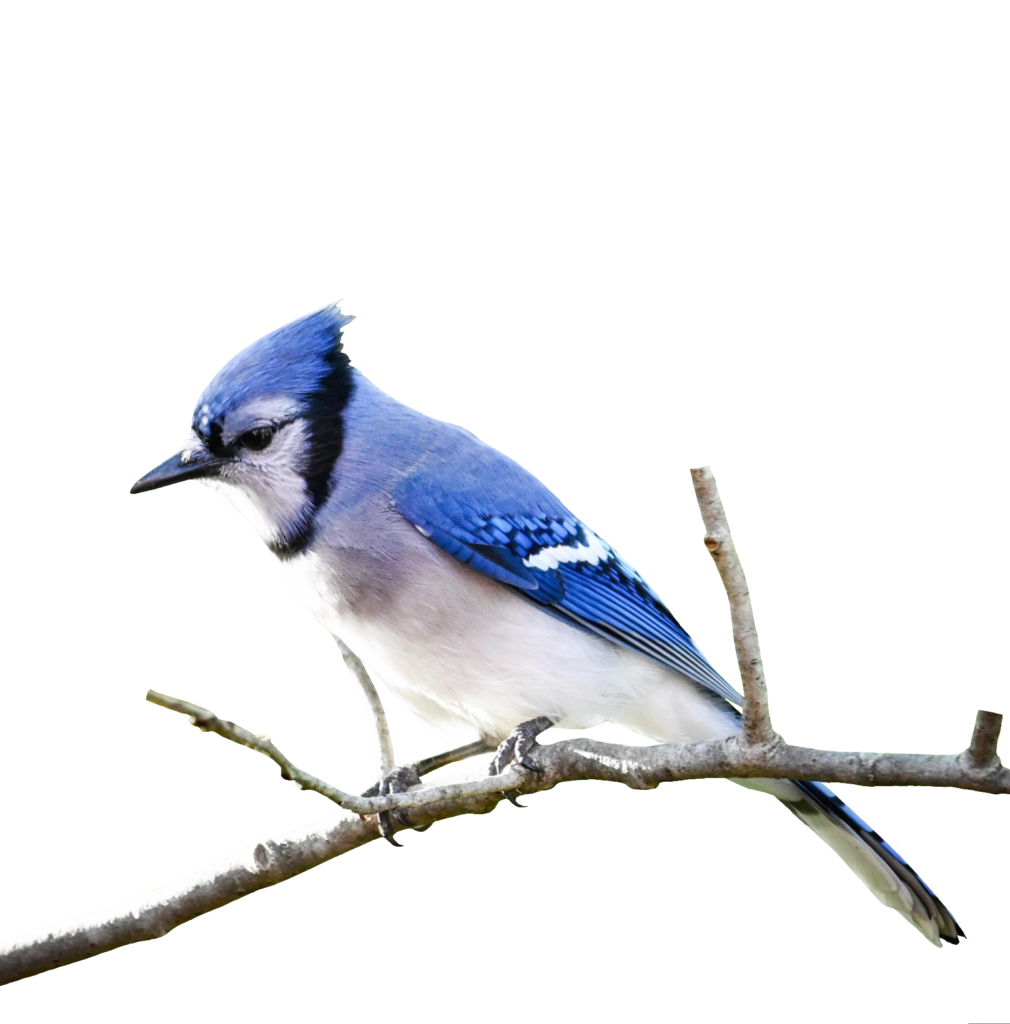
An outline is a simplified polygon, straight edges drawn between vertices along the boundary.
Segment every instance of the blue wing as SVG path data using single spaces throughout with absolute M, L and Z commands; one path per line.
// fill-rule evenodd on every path
M 400 513 L 438 547 L 487 576 L 514 587 L 546 611 L 623 646 L 631 648 L 684 675 L 733 703 L 741 704 L 741 696 L 709 664 L 689 636 L 641 576 L 606 543 L 568 511 L 549 491 L 519 465 L 481 444 L 481 451 L 448 466 L 442 465 L 437 479 L 419 470 L 402 482 L 393 498 Z
M 429 450 L 426 460 L 398 483 L 392 496 L 398 511 L 438 547 L 487 576 L 511 586 L 552 615 L 639 652 L 684 675 L 735 705 L 743 703 L 741 697 L 708 663 L 688 635 L 639 574 L 521 466 L 456 428 L 448 428 L 447 442 Z M 782 800 L 808 827 L 816 816 L 824 816 L 873 853 L 893 878 L 923 909 L 945 940 L 955 945 L 964 934 L 947 909 L 905 860 L 830 790 L 820 782 L 795 782 L 805 800 Z M 867 881 L 874 894 L 884 891 Z M 928 929 L 913 921 L 929 937 Z

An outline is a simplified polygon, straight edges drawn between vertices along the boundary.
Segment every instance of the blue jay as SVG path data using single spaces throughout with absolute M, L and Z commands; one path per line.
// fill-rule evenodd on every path
M 247 513 L 320 623 L 354 650 L 388 687 L 428 720 L 462 720 L 501 745 L 491 770 L 525 762 L 538 734 L 553 725 L 581 729 L 609 720 L 659 742 L 678 743 L 725 737 L 741 729 L 740 694 L 707 662 L 690 637 L 641 576 L 530 473 L 462 428 L 425 416 L 386 395 L 350 365 L 341 340 L 349 320 L 335 304 L 282 328 L 247 347 L 222 369 L 199 398 L 186 447 L 135 483 L 133 494 L 194 478 L 211 483 Z M 964 935 L 949 911 L 901 856 L 822 783 L 740 779 L 742 785 L 772 794 L 831 847 L 883 903 L 895 909 L 937 946 Z

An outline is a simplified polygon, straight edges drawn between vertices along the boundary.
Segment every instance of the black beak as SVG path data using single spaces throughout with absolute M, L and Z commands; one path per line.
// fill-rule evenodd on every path
M 221 467 L 221 460 L 198 449 L 192 452 L 178 452 L 145 473 L 130 488 L 130 495 L 141 495 L 150 490 L 156 490 L 160 487 L 169 487 L 174 483 L 182 483 L 188 480 L 194 480 L 201 476 L 216 476 Z

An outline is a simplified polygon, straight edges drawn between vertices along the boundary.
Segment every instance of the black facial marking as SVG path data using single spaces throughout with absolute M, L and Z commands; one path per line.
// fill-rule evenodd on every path
M 270 549 L 280 558 L 285 559 L 303 552 L 312 540 L 315 514 L 324 505 L 330 494 L 333 468 L 342 450 L 343 436 L 342 412 L 350 398 L 353 388 L 349 357 L 342 351 L 342 331 L 336 331 L 333 348 L 326 358 L 329 368 L 318 389 L 309 397 L 303 418 L 307 426 L 309 442 L 303 473 L 311 504 L 310 512 L 295 532 L 270 545 Z
M 194 428 L 200 435 L 213 455 L 218 458 L 230 457 L 233 453 L 233 446 L 225 444 L 222 433 L 222 426 L 220 422 L 216 421 L 209 425 L 209 431 L 200 430 L 194 422 Z

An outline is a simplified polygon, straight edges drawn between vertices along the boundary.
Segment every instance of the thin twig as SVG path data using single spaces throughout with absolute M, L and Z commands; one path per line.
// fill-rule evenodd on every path
M 744 739 L 752 744 L 774 742 L 777 738 L 771 723 L 760 647 L 745 575 L 735 548 L 714 475 L 708 466 L 690 470 L 706 533 L 704 542 L 715 562 L 729 599 L 734 640 L 744 695 Z
M 970 745 L 964 754 L 974 768 L 984 768 L 991 765 L 999 766 L 1000 762 L 997 753 L 997 747 L 1001 728 L 1002 714 L 987 711 L 979 710 L 977 716 Z
M 380 779 L 385 778 L 396 764 L 396 757 L 393 751 L 392 734 L 389 730 L 389 720 L 386 716 L 386 710 L 382 706 L 382 698 L 364 662 L 339 637 L 334 637 L 345 667 L 356 692 L 361 698 L 369 731 L 372 735 L 372 751 L 375 756 L 375 778 Z

